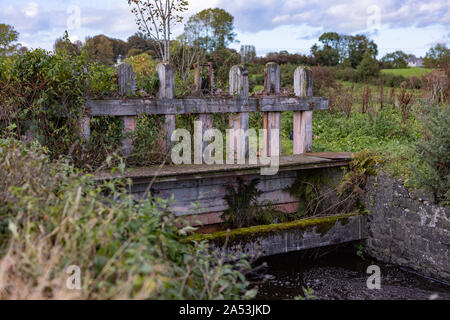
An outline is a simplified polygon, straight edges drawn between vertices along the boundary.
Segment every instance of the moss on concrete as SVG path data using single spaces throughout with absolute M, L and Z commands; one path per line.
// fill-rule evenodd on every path
M 197 234 L 187 239 L 190 241 L 197 241 L 208 240 L 218 246 L 223 245 L 228 237 L 230 242 L 236 242 L 247 243 L 255 241 L 260 237 L 284 232 L 292 230 L 301 229 L 308 232 L 312 232 L 314 230 L 322 236 L 326 235 L 339 221 L 342 226 L 348 224 L 350 218 L 360 215 L 360 213 L 348 213 L 350 214 L 337 215 L 325 217 L 313 218 L 298 220 L 293 222 L 277 224 L 257 226 L 227 231 L 222 231 L 211 234 Z

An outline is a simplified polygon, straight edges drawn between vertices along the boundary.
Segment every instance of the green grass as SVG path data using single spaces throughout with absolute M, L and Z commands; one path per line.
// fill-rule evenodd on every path
M 394 69 L 385 69 L 381 70 L 382 75 L 383 74 L 390 74 L 398 76 L 403 76 L 407 78 L 414 76 L 419 78 L 423 75 L 432 72 L 432 69 L 425 68 L 421 68 L 417 67 L 418 68 L 414 68 Z
M 410 164 L 418 161 L 413 150 L 413 144 L 420 138 L 421 124 L 414 115 L 416 111 L 412 110 L 409 119 L 404 122 L 397 108 L 387 105 L 375 115 L 358 113 L 359 105 L 355 104 L 354 109 L 348 118 L 339 112 L 332 113 L 327 110 L 315 111 L 313 117 L 313 152 L 357 152 L 363 150 L 370 150 L 381 156 L 384 161 L 385 170 L 397 177 L 403 178 L 407 181 L 412 175 Z M 293 152 L 293 143 L 289 138 L 289 134 L 292 130 L 292 112 L 284 112 L 282 118 L 282 153 L 290 156 Z

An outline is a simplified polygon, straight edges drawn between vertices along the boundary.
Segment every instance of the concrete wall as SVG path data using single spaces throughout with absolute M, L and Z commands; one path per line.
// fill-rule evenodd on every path
M 234 230 L 229 233 L 225 232 L 219 232 L 214 234 L 204 235 L 199 235 L 197 240 L 208 239 L 214 251 L 221 251 L 225 250 L 225 254 L 235 257 L 246 255 L 253 257 L 267 256 L 333 245 L 362 240 L 367 239 L 367 218 L 365 215 L 353 214 L 348 214 L 328 217 L 306 219 L 284 224 L 265 226 L 259 226 Z M 228 245 L 224 248 L 225 241 Z
M 302 199 L 298 199 L 290 194 L 287 189 L 291 187 L 295 180 L 299 177 L 310 172 L 322 173 L 331 179 L 336 185 L 343 173 L 341 167 L 334 168 L 328 168 L 301 170 L 284 171 L 272 176 L 262 176 L 258 174 L 248 174 L 239 176 L 234 175 L 217 178 L 201 178 L 194 176 L 186 180 L 163 182 L 156 182 L 152 185 L 151 192 L 154 196 L 164 199 L 174 198 L 174 202 L 171 207 L 174 213 L 178 216 L 183 216 L 190 220 L 193 225 L 213 226 L 211 230 L 214 231 L 214 227 L 222 223 L 221 216 L 224 211 L 229 208 L 223 197 L 228 193 L 227 186 L 232 184 L 236 189 L 238 176 L 242 179 L 247 183 L 254 179 L 259 179 L 260 181 L 256 188 L 262 192 L 257 202 L 262 206 L 271 204 L 275 209 L 289 213 L 293 213 L 297 211 Z M 148 183 L 134 183 L 131 190 L 136 197 L 141 198 L 148 187 Z M 324 201 L 323 206 L 327 206 L 334 198 L 330 197 L 326 203 Z M 204 229 L 205 232 L 210 229 Z
M 421 274 L 450 281 L 450 206 L 442 207 L 433 203 L 433 196 L 422 191 L 410 191 L 405 188 L 402 181 L 396 180 L 385 174 L 381 174 L 377 178 L 372 177 L 367 185 L 365 194 L 362 200 L 366 208 L 370 211 L 369 220 L 369 237 L 367 241 L 367 250 L 370 255 L 382 261 L 414 269 Z

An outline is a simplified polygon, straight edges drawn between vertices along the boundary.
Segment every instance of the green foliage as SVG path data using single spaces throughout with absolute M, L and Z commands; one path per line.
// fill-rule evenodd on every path
M 136 76 L 136 82 L 138 90 L 143 90 L 149 94 L 156 95 L 159 89 L 160 84 L 158 74 L 156 70 L 157 64 L 158 66 L 158 61 L 153 59 L 148 53 L 144 53 L 131 57 L 124 61 L 132 66 Z
M 261 191 L 256 188 L 259 183 L 259 179 L 253 179 L 247 184 L 243 179 L 239 178 L 237 180 L 238 184 L 236 189 L 233 185 L 226 186 L 228 192 L 224 199 L 228 205 L 228 209 L 223 213 L 221 218 L 223 219 L 225 227 L 235 229 L 243 228 L 247 227 L 283 223 L 295 220 L 296 216 L 275 209 L 271 203 L 259 203 L 258 198 L 262 195 Z
M 350 202 L 354 206 L 358 204 L 358 200 L 363 193 L 369 177 L 378 175 L 377 174 L 376 166 L 382 159 L 366 149 L 356 154 L 350 164 L 349 169 L 344 176 L 337 189 L 337 191 L 341 199 L 345 199 Z
M 14 42 L 18 41 L 19 34 L 12 26 L 4 24 L 0 24 L 0 57 L 2 57 L 10 55 L 16 50 L 18 45 L 15 45 Z
M 229 208 L 223 213 L 222 218 L 228 228 L 240 228 L 250 226 L 258 206 L 258 197 L 263 193 L 256 188 L 260 181 L 259 179 L 253 179 L 248 185 L 240 178 L 238 178 L 238 184 L 237 189 L 232 185 L 227 186 L 228 194 L 223 198 L 227 203 Z
M 358 152 L 361 150 L 370 150 L 385 159 L 384 165 L 384 169 L 391 173 L 395 176 L 407 179 L 412 176 L 412 171 L 409 163 L 418 161 L 418 156 L 412 151 L 412 147 L 415 141 L 421 137 L 420 131 L 422 126 L 415 116 L 410 117 L 404 122 L 399 110 L 390 105 L 386 105 L 383 109 L 375 114 L 368 113 L 364 114 L 355 111 L 351 112 L 348 118 L 339 112 L 319 111 L 314 113 L 313 122 L 313 131 L 316 137 L 313 142 L 313 152 L 333 151 L 334 152 Z
M 363 58 L 357 68 L 357 73 L 360 79 L 364 81 L 369 79 L 373 77 L 378 77 L 380 69 L 379 66 L 378 62 L 372 53 L 373 52 L 366 52 L 363 57 Z
M 131 157 L 127 161 L 127 165 L 142 166 L 163 163 L 166 158 L 166 154 L 161 152 L 165 147 L 165 141 L 161 133 L 163 129 L 164 121 L 164 116 L 157 116 L 141 115 L 137 117 L 137 122 L 136 129 L 134 133 L 134 148 Z
M 415 152 L 420 160 L 418 165 L 413 165 L 414 176 L 414 180 L 417 186 L 424 188 L 434 193 L 437 198 L 450 202 L 450 105 L 426 104 L 422 104 L 422 111 L 423 114 L 421 118 L 423 122 L 425 133 L 421 139 L 415 145 Z
M 95 62 L 88 66 L 88 95 L 92 98 L 100 98 L 109 96 L 114 93 L 118 92 L 118 85 L 117 74 L 115 69 Z
M 364 58 L 364 55 L 369 54 L 373 56 L 376 56 L 378 52 L 377 45 L 364 35 L 356 35 L 354 36 L 338 34 L 334 32 L 327 32 L 320 36 L 319 40 L 322 44 L 321 48 L 315 44 L 311 49 L 311 54 L 315 57 L 318 64 L 326 66 L 335 66 L 339 64 L 342 64 L 348 67 L 356 68 L 360 65 Z
M 187 226 L 179 230 L 179 223 L 170 212 L 168 202 L 159 199 L 139 201 L 127 194 L 125 185 L 118 181 L 97 184 L 93 183 L 91 177 L 82 175 L 64 162 L 51 162 L 45 154 L 46 150 L 36 145 L 27 146 L 16 140 L 4 140 L 0 141 L 0 268 L 5 271 L 0 274 L 0 298 L 5 299 L 236 299 L 252 298 L 256 291 L 247 291 L 248 285 L 244 273 L 250 270 L 250 266 L 246 260 L 236 260 L 233 265 L 225 262 L 232 258 L 209 252 L 206 241 L 192 243 L 186 240 L 193 228 Z M 82 272 L 82 291 L 66 289 L 67 269 L 71 265 L 79 266 Z
M 303 292 L 303 296 L 301 295 L 297 296 L 294 300 L 303 301 L 314 300 L 318 299 L 313 290 L 313 289 L 310 288 L 306 288 L 302 287 Z
M 213 62 L 213 66 L 215 71 L 215 83 L 217 87 L 222 88 L 225 92 L 228 86 L 229 76 L 229 72 L 232 66 L 240 64 L 241 58 L 239 53 L 234 50 L 226 48 L 221 48 L 216 50 L 207 56 L 207 60 Z
M 402 51 L 394 51 L 396 52 L 389 53 L 384 56 L 381 60 L 381 64 L 382 63 L 384 68 L 391 69 L 396 69 L 407 68 L 408 65 L 407 60 L 408 59 L 408 55 Z
M 426 55 L 424 59 L 424 65 L 429 68 L 441 68 L 445 70 L 448 70 L 450 66 L 450 51 L 445 44 L 437 44 L 429 50 Z
M 322 202 L 325 195 L 325 186 L 330 186 L 331 184 L 330 179 L 327 173 L 323 171 L 310 170 L 310 171 L 299 173 L 296 179 L 290 188 L 288 189 L 289 193 L 302 201 L 297 211 L 297 217 L 302 218 L 308 216 L 312 216 L 316 215 L 320 202 Z
M 40 142 L 48 147 L 53 156 L 57 157 L 62 154 L 66 154 L 74 143 L 77 129 L 77 121 L 84 103 L 85 80 L 86 76 L 83 71 L 84 61 L 82 56 L 76 59 L 71 59 L 63 52 L 53 55 L 43 50 L 38 49 L 11 58 L 6 71 L 8 78 L 4 80 L 1 86 L 4 90 L 0 103 L 5 106 L 7 124 L 14 122 L 18 128 L 17 133 L 21 135 L 31 132 Z

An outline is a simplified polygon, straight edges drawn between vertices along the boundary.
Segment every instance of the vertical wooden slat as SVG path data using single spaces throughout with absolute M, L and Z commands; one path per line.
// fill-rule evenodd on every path
M 294 112 L 294 155 L 310 152 L 312 151 L 312 111 L 304 111 L 302 112 Z M 313 82 L 311 69 L 303 67 L 296 68 L 294 75 L 294 88 L 296 96 L 301 97 L 313 97 Z
M 195 126 L 194 133 L 194 154 L 197 156 L 194 156 L 194 164 L 203 164 L 203 153 L 208 144 L 208 142 L 203 141 L 203 136 L 206 131 L 214 128 L 213 118 L 213 114 L 200 114 L 196 116 L 196 122 L 201 122 L 201 126 Z M 194 85 L 197 92 L 202 92 L 202 84 L 201 71 L 202 65 L 196 64 L 194 65 L 195 73 Z M 209 69 L 209 80 L 213 79 L 212 78 L 212 63 L 211 65 L 211 69 Z
M 175 90 L 174 69 L 170 64 L 166 63 L 161 63 L 157 65 L 157 70 L 160 82 L 160 86 L 158 96 L 159 99 L 175 99 Z M 170 152 L 172 145 L 171 139 L 172 135 L 175 130 L 176 126 L 176 115 L 166 115 L 165 118 L 164 130 L 163 128 L 165 139 L 165 153 Z
M 281 112 L 269 112 L 264 115 L 264 129 L 266 130 L 265 139 L 265 149 L 262 153 L 268 156 L 279 156 L 281 153 Z M 280 68 L 278 64 L 274 63 L 267 63 L 265 70 L 265 93 L 268 95 L 275 95 L 280 93 Z
M 134 72 L 131 65 L 127 63 L 122 63 L 118 68 L 118 74 L 119 92 L 121 96 L 128 96 L 134 93 L 137 87 Z M 123 137 L 122 144 L 122 154 L 126 157 L 130 156 L 132 152 L 133 148 L 133 135 L 136 128 L 136 116 L 126 116 L 122 117 L 123 121 L 123 130 L 122 134 L 124 138 Z
M 84 114 L 82 114 L 78 122 L 80 133 L 81 138 L 84 139 L 85 143 L 82 148 L 86 148 L 87 143 L 89 142 L 91 133 L 90 126 L 90 117 L 86 115 L 85 110 L 81 110 Z M 83 69 L 84 74 L 86 78 L 85 79 L 85 85 L 84 96 L 87 101 L 88 97 L 88 93 L 89 81 L 88 69 L 86 65 Z
M 229 141 L 229 150 L 233 152 L 234 159 L 237 159 L 239 164 L 244 163 L 246 158 L 248 157 L 249 149 L 249 141 L 247 133 L 249 126 L 249 112 L 230 114 L 230 128 L 236 130 L 237 134 L 232 141 Z M 249 90 L 248 75 L 248 71 L 242 66 L 233 66 L 230 71 L 229 77 L 230 89 L 230 94 L 236 97 L 241 97 L 244 101 L 244 107 L 248 107 Z

